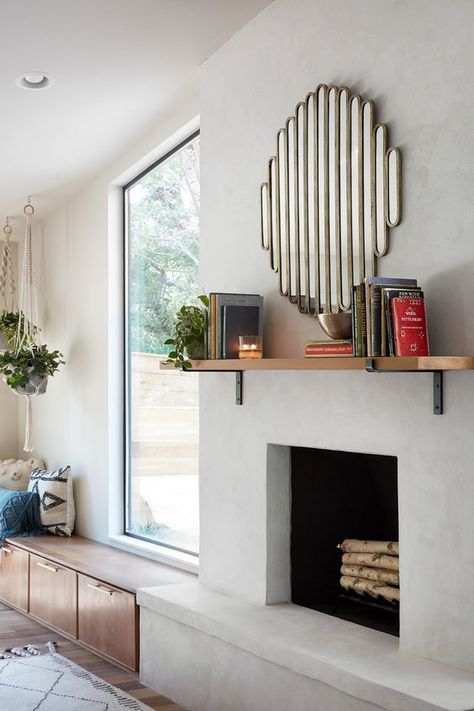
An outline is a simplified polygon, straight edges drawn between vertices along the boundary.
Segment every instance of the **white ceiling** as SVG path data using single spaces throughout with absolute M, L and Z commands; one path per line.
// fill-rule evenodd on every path
M 32 194 L 39 213 L 46 214 L 127 148 L 179 97 L 197 81 L 198 66 L 242 26 L 268 4 L 271 0 L 0 0 L 1 53 L 0 70 L 0 226 L 6 214 L 13 216 L 21 214 L 27 194 Z M 25 91 L 15 86 L 15 77 L 29 71 L 41 71 L 55 76 L 56 84 L 46 91 Z

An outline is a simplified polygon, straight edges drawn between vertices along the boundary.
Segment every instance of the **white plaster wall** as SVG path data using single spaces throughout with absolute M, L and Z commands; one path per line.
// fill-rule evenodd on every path
M 47 394 L 34 402 L 35 454 L 45 459 L 51 467 L 70 463 L 74 476 L 78 533 L 105 542 L 109 533 L 123 533 L 123 482 L 122 337 L 123 295 L 121 282 L 123 246 L 122 238 L 121 187 L 171 147 L 169 142 L 195 131 L 198 106 L 196 87 L 191 87 L 189 93 L 165 115 L 155 118 L 154 129 L 120 157 L 105 171 L 60 209 L 45 219 L 42 243 L 36 243 L 37 257 L 43 266 L 45 287 L 44 339 L 50 346 L 61 349 L 68 363 L 50 381 Z M 23 442 L 23 422 L 22 417 L 18 446 Z
M 0 397 L 0 459 L 17 458 L 18 452 L 18 397 L 9 389 L 5 385 L 1 384 Z
M 18 416 L 19 398 L 4 384 L 0 381 L 0 459 L 17 458 L 18 454 Z M 17 264 L 18 246 L 17 242 L 12 242 L 12 252 L 14 261 L 15 269 L 17 269 Z M 0 250 L 1 252 L 3 234 L 1 232 L 0 239 Z M 4 309 L 0 304 L 0 312 Z
M 258 187 L 265 178 L 268 157 L 273 154 L 276 133 L 299 99 L 321 82 L 344 84 L 377 101 L 378 118 L 389 123 L 392 145 L 400 146 L 403 156 L 403 223 L 392 232 L 392 251 L 381 263 L 381 274 L 416 276 L 426 289 L 433 353 L 473 353 L 472 305 L 474 301 L 472 176 L 474 155 L 471 27 L 474 21 L 474 4 L 468 0 L 357 0 L 276 0 L 205 63 L 202 70 L 201 99 L 202 161 L 202 282 L 207 290 L 261 292 L 266 298 L 266 354 L 270 356 L 300 356 L 306 339 L 321 335 L 311 321 L 277 294 L 276 280 L 259 245 Z M 433 417 L 430 375 L 269 372 L 244 375 L 244 407 L 234 407 L 234 382 L 231 374 L 201 376 L 201 581 L 212 588 L 262 604 L 269 598 L 266 507 L 266 446 L 268 442 L 397 455 L 399 464 L 399 489 L 401 529 L 402 649 L 474 671 L 474 613 L 470 592 L 474 582 L 472 440 L 474 405 L 474 376 L 470 373 L 449 374 L 445 379 L 445 416 Z

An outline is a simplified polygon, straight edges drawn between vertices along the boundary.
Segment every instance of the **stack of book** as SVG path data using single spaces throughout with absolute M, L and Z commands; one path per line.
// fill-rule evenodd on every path
M 422 290 L 415 279 L 379 277 L 367 277 L 362 284 L 353 287 L 352 300 L 354 355 L 362 357 L 395 356 L 422 356 L 429 355 L 429 346 L 424 295 Z
M 329 339 L 325 340 L 308 341 L 305 347 L 305 357 L 309 358 L 326 357 L 345 357 L 353 355 L 353 344 L 352 340 L 336 339 Z
M 340 584 L 345 590 L 354 592 L 361 595 L 367 594 L 375 598 L 380 597 L 390 602 L 396 602 L 400 601 L 399 576 L 399 545 L 397 541 L 377 541 L 350 539 L 346 539 L 338 547 L 343 554 L 342 559 Z
M 263 326 L 263 297 L 256 294 L 243 294 L 210 292 L 209 301 L 208 328 L 207 339 L 207 357 L 211 359 L 239 358 L 239 336 L 262 336 Z

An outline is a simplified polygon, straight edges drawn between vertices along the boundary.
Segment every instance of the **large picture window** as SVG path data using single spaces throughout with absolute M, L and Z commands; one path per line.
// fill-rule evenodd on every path
M 198 375 L 160 369 L 160 363 L 170 350 L 164 343 L 172 331 L 176 312 L 181 305 L 194 301 L 198 292 L 200 187 L 199 182 L 199 135 L 194 135 L 124 187 L 125 231 L 125 272 L 126 306 L 125 310 L 126 432 L 126 510 L 125 532 L 130 535 L 193 554 L 198 555 L 198 452 L 199 444 Z

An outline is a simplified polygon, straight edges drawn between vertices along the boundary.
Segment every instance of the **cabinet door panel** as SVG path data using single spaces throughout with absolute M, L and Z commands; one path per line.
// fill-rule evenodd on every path
M 29 557 L 28 553 L 8 544 L 0 550 L 0 598 L 26 612 L 28 611 L 28 591 L 29 569 Z
M 77 637 L 77 589 L 76 572 L 35 555 L 30 555 L 30 613 L 41 620 L 74 637 Z
M 134 595 L 100 582 L 95 579 L 79 574 L 78 579 L 78 639 L 133 670 L 137 670 L 137 609 Z

